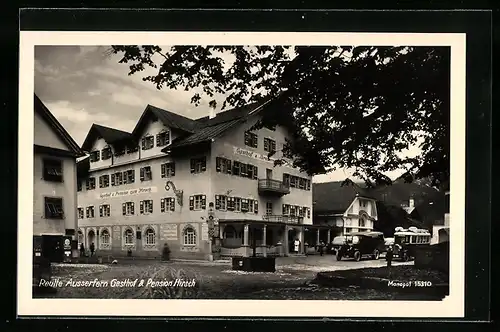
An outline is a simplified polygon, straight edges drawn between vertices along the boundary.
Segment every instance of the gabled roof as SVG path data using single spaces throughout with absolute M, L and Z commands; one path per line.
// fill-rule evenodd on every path
M 170 128 L 175 129 L 182 131 L 186 133 L 193 133 L 199 128 L 202 123 L 197 121 L 175 113 L 148 104 L 146 108 L 142 114 L 133 131 L 132 135 L 137 138 L 140 133 L 146 122 L 145 120 L 152 116 L 156 117 L 158 119 L 166 126 Z
M 87 176 L 90 168 L 90 159 L 88 156 L 78 161 L 77 162 L 77 178 L 82 178 Z
M 408 228 L 412 226 L 419 228 L 429 229 L 424 223 L 409 216 L 404 209 L 399 206 L 387 204 L 382 203 L 384 202 L 376 201 L 377 213 L 377 221 L 374 225 L 375 230 L 383 232 L 387 236 L 392 236 L 396 227 Z
M 335 182 L 313 183 L 312 192 L 313 190 L 313 200 L 314 212 L 333 212 L 344 213 L 349 207 L 356 197 L 363 197 L 373 199 L 373 198 L 367 190 L 360 185 L 352 182 L 334 181 Z
M 59 138 L 64 142 L 72 153 L 77 157 L 84 156 L 84 152 L 80 148 L 79 146 L 70 135 L 53 115 L 50 111 L 39 98 L 35 93 L 34 96 L 34 111 L 40 115 L 54 131 Z
M 218 113 L 214 118 L 205 117 L 195 120 L 196 126 L 196 132 L 182 136 L 173 141 L 172 144 L 163 149 L 162 152 L 167 152 L 173 149 L 197 144 L 210 141 L 222 135 L 235 125 L 247 119 L 252 114 L 261 110 L 261 106 L 263 106 L 270 100 L 268 99 L 257 103 L 253 103 Z
M 96 124 L 93 124 L 90 129 L 81 148 L 85 151 L 90 151 L 94 142 L 98 137 L 102 137 L 108 144 L 112 144 L 118 142 L 133 141 L 133 137 L 131 133 L 108 127 Z

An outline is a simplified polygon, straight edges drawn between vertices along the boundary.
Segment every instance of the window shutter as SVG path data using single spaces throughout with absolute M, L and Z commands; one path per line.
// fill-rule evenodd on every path
M 154 206 L 153 201 L 153 200 L 148 201 L 150 202 L 149 207 L 149 211 L 147 212 L 153 213 Z
M 307 180 L 307 188 L 305 189 L 310 190 L 311 185 L 311 181 L 309 180 Z
M 220 209 L 220 197 L 219 195 L 215 195 L 215 209 L 218 210 Z
M 226 160 L 227 166 L 227 173 L 230 174 L 232 173 L 232 168 L 231 170 L 232 165 L 230 164 L 232 164 L 231 160 Z
M 144 201 L 140 201 L 140 214 L 144 214 Z
M 131 214 L 134 215 L 135 213 L 135 205 L 133 201 L 131 204 Z
M 115 186 L 115 174 L 113 174 L 115 173 L 111 174 L 111 185 L 114 186 Z
M 254 166 L 253 179 L 258 179 L 258 167 L 256 166 Z
M 165 200 L 163 197 L 160 201 L 160 206 L 161 212 L 165 212 Z
M 141 168 L 140 171 L 140 180 L 143 181 L 144 181 L 144 168 Z
M 103 208 L 102 204 L 99 208 L 100 217 L 104 216 L 103 215 Z
M 125 215 L 126 215 L 126 203 L 122 203 L 122 214 Z
M 161 167 L 161 177 L 164 178 L 166 177 L 166 172 L 167 164 L 162 164 Z
M 258 214 L 258 201 L 256 200 L 254 200 L 254 213 L 257 214 Z
M 219 172 L 220 172 L 221 168 L 221 159 L 220 157 L 216 157 L 216 171 Z
M 190 196 L 189 199 L 190 200 L 189 204 L 189 208 L 190 210 L 194 210 L 194 196 Z
M 175 211 L 175 198 L 171 198 L 170 211 Z
M 282 204 L 282 215 L 286 215 L 286 205 L 284 204 Z
M 157 134 L 156 137 L 156 145 L 159 146 L 160 146 L 160 134 Z
M 196 160 L 192 159 L 190 161 L 190 167 L 191 173 L 194 173 L 195 171 L 195 161 Z
M 172 162 L 171 165 L 171 176 L 174 176 L 175 174 L 175 162 Z
M 206 157 L 203 157 L 202 160 L 202 171 L 206 171 Z
M 203 209 L 206 209 L 206 197 L 204 194 L 202 197 L 201 206 L 202 204 L 201 208 Z
M 307 218 L 310 218 L 311 217 L 310 212 L 310 208 L 307 208 Z
M 132 171 L 129 171 L 131 176 L 130 179 L 130 181 L 128 182 L 133 183 L 135 180 L 135 170 L 130 170 Z

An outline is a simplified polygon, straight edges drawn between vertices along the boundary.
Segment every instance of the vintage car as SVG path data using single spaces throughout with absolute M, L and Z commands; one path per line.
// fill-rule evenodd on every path
M 415 258 L 415 251 L 416 247 L 424 245 L 430 245 L 431 235 L 429 231 L 424 229 L 419 229 L 415 227 L 411 227 L 407 229 L 400 227 L 396 227 L 394 235 L 394 258 L 404 261 L 408 261 Z
M 340 246 L 336 256 L 339 262 L 342 258 L 352 258 L 357 261 L 360 261 L 364 257 L 368 256 L 374 259 L 379 259 L 381 251 L 384 251 L 385 243 L 383 233 L 374 231 L 370 232 L 358 232 L 345 235 L 346 243 Z

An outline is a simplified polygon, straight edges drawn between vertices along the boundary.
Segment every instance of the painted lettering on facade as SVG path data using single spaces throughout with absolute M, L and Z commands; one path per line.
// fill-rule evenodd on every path
M 273 162 L 278 159 L 270 157 L 269 157 L 265 154 L 263 154 L 248 150 L 238 147 L 233 146 L 233 154 L 248 157 L 254 159 L 271 163 L 275 163 Z M 283 166 L 293 167 L 291 163 L 285 160 Z
M 177 224 L 165 224 L 160 226 L 161 228 L 161 230 L 162 238 L 166 240 L 178 240 L 178 228 Z
M 153 193 L 157 192 L 157 187 L 143 187 L 145 188 L 141 188 L 126 190 L 122 190 L 111 192 L 97 194 L 97 199 L 103 199 L 121 197 L 143 194 Z

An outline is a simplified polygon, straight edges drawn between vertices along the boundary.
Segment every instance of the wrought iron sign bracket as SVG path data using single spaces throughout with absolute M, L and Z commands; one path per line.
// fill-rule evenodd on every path
M 183 190 L 178 190 L 172 181 L 167 181 L 165 186 L 165 190 L 168 191 L 172 188 L 172 190 L 176 196 L 178 204 L 182 207 L 183 205 Z

